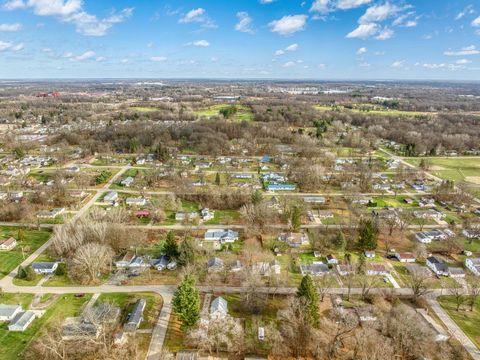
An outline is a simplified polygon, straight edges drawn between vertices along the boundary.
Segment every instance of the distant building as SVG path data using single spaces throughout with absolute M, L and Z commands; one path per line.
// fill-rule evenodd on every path
M 0 304 L 0 321 L 3 321 L 8 322 L 14 319 L 16 315 L 22 312 L 22 307 L 19 305 L 12 305 Z
M 213 300 L 210 306 L 210 315 L 211 317 L 222 318 L 228 315 L 228 303 L 225 299 L 221 297 L 217 297 L 217 298 Z
M 426 259 L 426 266 L 432 270 L 436 275 L 441 276 L 449 276 L 449 270 L 447 264 L 433 256 L 430 257 Z
M 208 229 L 204 235 L 204 240 L 207 241 L 217 241 L 221 243 L 229 243 L 237 241 L 239 238 L 239 233 L 235 231 L 231 230 L 217 229 Z
M 121 185 L 125 187 L 129 187 L 133 184 L 134 180 L 134 178 L 130 176 L 126 177 L 128 178 L 123 179 L 120 183 Z
M 0 240 L 0 251 L 8 251 L 12 250 L 16 247 L 17 243 L 16 239 L 15 239 L 12 237 L 9 238 L 4 240 Z
M 465 261 L 465 265 L 474 275 L 479 276 L 480 276 L 480 258 L 467 258 Z

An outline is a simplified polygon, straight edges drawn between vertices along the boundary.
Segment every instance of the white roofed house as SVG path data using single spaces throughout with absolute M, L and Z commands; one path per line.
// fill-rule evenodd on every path
M 65 208 L 54 208 L 54 209 L 47 211 L 41 211 L 37 216 L 38 218 L 43 219 L 53 219 L 65 212 Z
M 36 318 L 36 314 L 32 311 L 26 311 L 18 314 L 13 318 L 8 326 L 8 330 L 14 332 L 24 332 L 30 325 L 34 320 Z
M 444 231 L 435 229 L 434 230 L 426 231 L 419 232 L 415 234 L 415 237 L 419 242 L 427 244 L 430 243 L 435 240 L 444 240 L 448 238 L 448 236 Z
M 125 332 L 135 332 L 139 327 L 142 321 L 144 320 L 143 315 L 146 305 L 146 300 L 144 299 L 139 299 L 135 304 L 131 312 L 128 316 L 126 323 L 124 324 L 124 328 Z
M 300 267 L 300 271 L 302 275 L 319 276 L 326 275 L 329 271 L 329 269 L 327 265 L 321 262 L 314 262 L 310 264 L 301 264 Z
M 480 276 L 480 258 L 467 258 L 465 261 L 465 265 L 467 269 L 471 271 L 474 275 L 479 276 Z
M 118 199 L 118 192 L 114 191 L 111 191 L 104 196 L 103 201 L 109 203 L 115 203 Z
M 130 197 L 125 200 L 126 205 L 131 206 L 144 206 L 146 205 L 147 201 L 145 198 L 141 197 Z
M 15 239 L 12 237 L 10 237 L 10 238 L 2 240 L 0 240 L 0 251 L 8 251 L 12 250 L 16 247 L 17 243 L 16 239 Z
M 480 228 L 473 228 L 471 229 L 464 229 L 462 232 L 463 235 L 468 239 L 480 239 Z
M 208 221 L 214 219 L 214 215 L 215 215 L 214 211 L 212 211 L 208 208 L 203 208 L 200 213 L 202 221 Z
M 33 262 L 31 266 L 34 272 L 38 274 L 45 274 L 49 275 L 54 273 L 58 267 L 58 263 L 56 262 Z
M 10 321 L 14 319 L 16 315 L 22 312 L 22 307 L 19 305 L 12 305 L 0 304 L 0 321 L 6 321 L 4 322 Z
M 429 209 L 427 210 L 418 210 L 413 212 L 413 215 L 417 218 L 428 219 L 441 220 L 447 216 L 443 213 L 434 209 Z
M 270 262 L 259 262 L 255 263 L 252 267 L 252 271 L 262 276 L 269 276 L 276 275 L 280 274 L 281 270 L 281 268 L 280 263 L 276 260 L 274 260 Z
M 175 215 L 175 220 L 178 221 L 192 221 L 198 218 L 198 213 L 194 212 L 176 212 Z
M 134 178 L 130 176 L 127 177 L 120 182 L 120 186 L 121 185 L 125 187 L 129 187 L 133 184 L 134 180 Z
M 221 243 L 231 243 L 237 241 L 239 238 L 239 233 L 235 231 L 231 230 L 217 229 L 208 229 L 204 235 L 204 240 L 207 241 L 217 241 Z
M 397 260 L 404 263 L 411 263 L 416 262 L 416 259 L 413 253 L 407 252 L 400 253 L 398 252 L 394 255 Z

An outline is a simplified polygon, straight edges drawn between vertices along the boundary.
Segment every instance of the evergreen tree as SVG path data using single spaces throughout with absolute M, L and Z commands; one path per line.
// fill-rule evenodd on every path
M 342 252 L 345 251 L 346 245 L 346 240 L 344 235 L 343 232 L 339 232 L 337 236 L 334 238 L 334 242 L 333 243 L 335 247 L 337 250 Z
M 163 251 L 164 251 L 166 256 L 170 258 L 176 258 L 179 256 L 179 252 L 177 242 L 176 242 L 174 233 L 170 230 L 167 235 L 167 237 L 163 247 Z
M 198 290 L 195 286 L 195 280 L 191 275 L 187 275 L 178 287 L 173 296 L 172 305 L 173 310 L 182 322 L 182 329 L 186 330 L 194 326 L 200 318 L 200 299 Z
M 300 210 L 298 206 L 295 206 L 292 211 L 291 218 L 292 227 L 294 231 L 298 231 L 300 229 L 301 225 L 301 214 Z
M 256 189 L 254 193 L 252 195 L 252 203 L 256 205 L 262 202 L 263 198 L 263 195 L 261 191 L 262 190 Z
M 215 183 L 218 187 L 221 183 L 220 174 L 217 172 L 216 174 Z
M 179 252 L 178 261 L 181 266 L 183 266 L 194 263 L 195 258 L 195 247 L 192 239 L 188 238 L 187 238 L 180 244 L 179 248 Z
M 301 283 L 297 291 L 297 297 L 301 299 L 305 305 L 305 311 L 308 315 L 311 325 L 315 327 L 319 327 L 319 319 L 320 321 L 319 313 L 318 300 L 319 300 L 317 291 L 312 279 L 309 275 L 305 275 L 302 279 Z
M 374 250 L 377 248 L 377 244 L 378 230 L 375 224 L 372 220 L 363 221 L 360 225 L 360 232 L 359 236 L 358 245 L 362 251 L 369 250 Z

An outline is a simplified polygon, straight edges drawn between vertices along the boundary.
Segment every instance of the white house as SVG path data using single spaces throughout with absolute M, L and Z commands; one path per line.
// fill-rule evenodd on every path
M 198 218 L 198 214 L 195 212 L 176 212 L 175 215 L 175 220 L 178 221 L 189 221 L 194 220 Z
M 433 271 L 436 275 L 441 276 L 449 276 L 449 270 L 447 264 L 433 256 L 430 257 L 426 259 L 426 266 Z
M 22 307 L 19 305 L 12 305 L 0 304 L 0 321 L 11 321 L 15 316 L 21 312 L 22 312 Z
M 207 241 L 218 241 L 221 243 L 231 243 L 237 241 L 239 238 L 239 233 L 235 231 L 231 230 L 217 229 L 211 229 L 207 230 L 204 236 L 204 240 Z
M 204 208 L 202 209 L 201 210 L 201 219 L 204 221 L 208 221 L 214 219 L 214 211 L 212 211 L 208 208 Z
M 385 265 L 383 264 L 374 263 L 370 263 L 366 265 L 366 274 L 372 276 L 382 275 L 386 275 L 390 274 L 391 270 Z
M 336 259 L 334 255 L 327 255 L 326 258 L 328 264 L 334 265 L 338 264 L 338 260 Z
M 26 311 L 16 315 L 14 319 L 12 320 L 8 326 L 9 331 L 16 332 L 22 332 L 26 330 L 34 320 L 36 318 L 36 314 L 32 311 Z
M 480 258 L 467 258 L 465 261 L 465 265 L 474 275 L 479 276 L 480 276 Z
M 307 235 L 303 233 L 297 233 L 290 232 L 286 233 L 282 233 L 278 236 L 278 240 L 282 242 L 286 242 L 290 247 L 295 248 L 296 248 L 309 243 L 309 240 Z
M 112 192 L 107 193 L 104 198 L 104 202 L 113 203 L 118 200 L 118 192 L 114 191 L 110 191 Z
M 49 211 L 43 211 L 38 214 L 37 217 L 41 219 L 52 219 L 64 213 L 65 209 L 66 208 L 55 208 Z
M 134 180 L 134 178 L 130 176 L 126 177 L 128 178 L 123 179 L 120 183 L 121 185 L 125 187 L 129 187 L 133 184 Z
M 145 198 L 141 197 L 130 197 L 126 199 L 126 205 L 131 206 L 145 206 L 147 202 L 147 201 Z
M 56 270 L 58 267 L 58 263 L 56 262 L 33 262 L 31 266 L 35 273 L 40 274 L 53 274 Z
M 8 251 L 12 250 L 16 247 L 17 243 L 16 239 L 15 239 L 12 237 L 9 238 L 5 240 L 0 240 L 0 251 Z
M 471 239 L 480 239 L 480 229 L 464 229 L 462 232 L 462 233 L 466 238 Z
M 419 232 L 415 234 L 415 237 L 419 242 L 427 244 L 430 243 L 434 240 L 443 240 L 447 239 L 448 235 L 444 232 L 440 230 L 435 229 L 435 230 Z
M 394 256 L 398 259 L 397 260 L 403 263 L 411 263 L 416 262 L 416 259 L 413 253 L 407 252 L 401 253 L 397 252 Z

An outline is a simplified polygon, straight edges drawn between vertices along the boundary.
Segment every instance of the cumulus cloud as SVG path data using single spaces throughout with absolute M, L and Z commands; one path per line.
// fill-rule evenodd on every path
M 379 29 L 379 26 L 375 23 L 370 23 L 366 24 L 361 24 L 355 29 L 349 33 L 348 33 L 346 37 L 349 38 L 356 38 L 365 39 L 370 37 L 378 33 Z
M 455 20 L 459 20 L 463 18 L 463 17 L 467 15 L 472 14 L 475 12 L 473 6 L 474 5 L 468 5 L 467 7 L 456 15 Z
M 163 62 L 167 60 L 167 57 L 161 56 L 154 56 L 150 58 L 151 61 L 156 62 Z
M 276 0 L 260 0 L 259 2 L 262 4 L 269 4 L 274 2 Z
M 238 12 L 236 15 L 239 21 L 235 26 L 235 30 L 241 32 L 253 34 L 254 32 L 253 28 L 252 27 L 253 20 L 252 19 L 247 12 Z
M 367 4 L 371 3 L 372 0 L 315 0 L 312 4 L 310 11 L 313 12 L 317 12 L 325 14 L 331 12 L 339 10 L 346 10 L 360 7 Z
M 19 23 L 15 23 L 11 24 L 0 24 L 0 32 L 16 32 L 21 30 L 22 29 L 22 25 Z
M 387 40 L 393 37 L 394 33 L 395 32 L 391 29 L 386 27 L 384 28 L 383 28 L 375 38 L 375 39 L 380 40 Z
M 403 68 L 405 64 L 406 61 L 404 60 L 400 60 L 393 62 L 391 65 L 392 68 Z
M 268 24 L 272 32 L 275 32 L 281 35 L 286 36 L 290 35 L 297 32 L 305 29 L 306 22 L 308 18 L 306 15 L 287 15 L 278 20 L 273 21 Z
M 295 44 L 292 44 L 283 49 L 278 50 L 275 52 L 275 56 L 279 56 L 283 55 L 287 52 L 293 52 L 298 50 L 299 46 L 297 43 L 293 43 Z
M 464 47 L 459 50 L 455 51 L 449 50 L 444 52 L 444 55 L 449 56 L 467 56 L 480 54 L 480 51 L 476 49 L 475 45 L 471 45 L 471 46 Z
M 455 63 L 459 65 L 465 65 L 470 63 L 473 61 L 466 59 L 459 59 L 461 60 L 457 60 Z
M 16 43 L 0 41 L 0 51 L 11 51 L 15 52 L 20 51 L 24 49 L 24 44 L 22 43 L 14 44 Z
M 358 56 L 359 54 L 359 56 L 364 54 L 368 52 L 366 51 L 368 51 L 366 47 L 362 47 L 358 49 L 356 53 Z
M 209 28 L 215 28 L 216 24 L 210 19 L 205 9 L 203 8 L 197 8 L 191 10 L 184 15 L 179 21 L 181 23 L 194 23 L 201 24 L 202 27 Z
M 471 22 L 471 25 L 474 27 L 480 27 L 480 16 L 478 17 Z
M 200 40 L 196 41 L 190 44 L 197 47 L 209 47 L 210 45 L 210 43 L 206 40 Z
M 83 35 L 90 36 L 104 36 L 113 25 L 120 23 L 124 21 L 131 16 L 133 12 L 133 8 L 126 8 L 118 13 L 114 13 L 106 18 L 100 19 L 95 15 L 87 13 L 83 8 L 83 0 L 9 0 L 3 6 L 4 10 L 28 9 L 38 16 L 49 16 L 57 18 L 60 22 L 71 24 L 75 26 L 77 32 Z
M 366 24 L 374 22 L 380 22 L 385 20 L 397 14 L 405 9 L 396 5 L 387 2 L 387 3 L 380 5 L 375 5 L 368 8 L 365 13 L 359 20 L 359 23 Z

